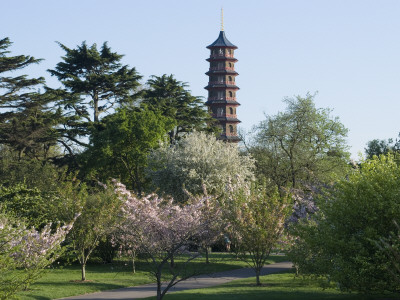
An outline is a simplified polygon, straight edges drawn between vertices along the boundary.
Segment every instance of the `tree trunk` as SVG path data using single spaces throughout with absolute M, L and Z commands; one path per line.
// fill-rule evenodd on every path
M 82 281 L 85 281 L 86 279 L 86 272 L 85 268 L 86 266 L 85 264 L 81 264 Z
M 98 122 L 99 120 L 99 113 L 100 115 L 99 108 L 99 98 L 97 90 L 96 92 L 95 90 L 93 99 L 94 109 L 94 122 Z
M 140 179 L 139 171 L 139 167 L 137 165 L 135 168 L 134 174 L 135 172 L 135 181 L 137 190 L 139 197 L 142 193 L 142 189 Z
M 161 285 L 161 274 L 157 274 L 157 300 L 162 300 Z
M 257 286 L 261 286 L 260 277 L 259 279 L 260 275 L 260 269 L 257 268 L 255 271 L 256 271 L 256 284 Z
M 175 267 L 174 257 L 172 254 L 171 259 L 170 265 L 172 269 L 173 268 Z
M 136 273 L 135 266 L 135 255 L 133 255 L 132 258 L 132 270 L 134 274 Z
M 206 260 L 206 264 L 209 264 L 209 247 L 205 247 Z

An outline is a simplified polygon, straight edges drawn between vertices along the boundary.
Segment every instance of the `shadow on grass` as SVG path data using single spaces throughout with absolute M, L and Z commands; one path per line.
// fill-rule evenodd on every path
M 273 300 L 331 300 L 335 299 L 340 300 L 352 299 L 357 300 L 378 300 L 399 299 L 398 294 L 389 294 L 383 295 L 375 294 L 369 295 L 354 293 L 343 293 L 332 287 L 328 289 L 322 289 L 316 280 L 299 278 L 295 278 L 293 271 L 288 271 L 277 274 L 266 275 L 261 277 L 262 286 L 256 286 L 255 282 L 255 278 L 242 279 L 214 287 L 195 290 L 188 290 L 181 292 L 167 294 L 164 300 L 182 300 L 186 299 L 195 300 L 265 300 L 263 299 Z M 147 298 L 151 300 L 156 298 Z
M 47 297 L 43 296 L 31 295 L 33 296 L 28 295 L 30 296 L 26 296 L 25 299 L 29 299 L 44 300 L 51 300 L 52 298 Z
M 183 294 L 172 294 L 166 295 L 165 300 L 184 300 L 188 299 L 195 300 L 266 300 L 264 299 L 273 300 L 319 300 L 348 299 L 361 300 L 380 299 L 378 298 L 353 294 L 345 294 L 331 293 L 324 291 L 311 293 L 307 291 L 258 291 L 255 286 L 254 291 L 247 290 L 240 292 L 235 291 L 231 292 L 220 292 L 216 294 L 207 294 L 191 293 L 187 292 Z

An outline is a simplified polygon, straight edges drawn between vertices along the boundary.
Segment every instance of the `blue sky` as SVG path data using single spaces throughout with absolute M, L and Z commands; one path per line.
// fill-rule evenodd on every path
M 220 28 L 220 8 L 224 7 L 224 27 L 228 39 L 239 47 L 235 54 L 239 61 L 235 66 L 239 74 L 236 81 L 241 90 L 236 94 L 241 105 L 237 112 L 243 129 L 248 130 L 265 118 L 264 114 L 273 115 L 285 109 L 282 98 L 318 92 L 315 100 L 317 107 L 333 109 L 332 115 L 337 116 L 349 130 L 348 143 L 351 147 L 352 156 L 356 158 L 359 151 L 363 152 L 366 143 L 375 138 L 383 139 L 397 137 L 400 130 L 400 21 L 400 0 L 361 1 L 287 0 L 265 1 L 205 0 L 199 1 L 179 0 L 113 0 L 68 0 L 60 1 L 2 0 L 1 7 L 0 30 L 2 37 L 9 37 L 14 44 L 11 49 L 13 54 L 27 54 L 46 59 L 40 65 L 29 67 L 23 71 L 31 76 L 45 76 L 50 87 L 59 87 L 58 82 L 47 74 L 45 70 L 54 68 L 64 53 L 54 41 L 58 41 L 72 48 L 86 40 L 88 44 L 108 42 L 113 50 L 125 55 L 123 62 L 135 67 L 146 81 L 151 75 L 174 74 L 178 80 L 188 82 L 194 95 L 206 97 L 207 71 L 208 63 L 204 60 L 210 55 L 206 47 L 217 38 Z

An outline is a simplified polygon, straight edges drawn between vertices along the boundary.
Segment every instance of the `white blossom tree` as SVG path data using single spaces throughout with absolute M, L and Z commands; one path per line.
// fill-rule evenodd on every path
M 223 192 L 227 183 L 230 181 L 237 183 L 242 183 L 253 178 L 254 165 L 254 161 L 250 156 L 241 154 L 237 145 L 224 142 L 216 139 L 214 135 L 207 134 L 202 132 L 193 132 L 173 145 L 165 145 L 152 152 L 149 158 L 149 167 L 147 171 L 148 176 L 152 179 L 154 185 L 162 194 L 172 196 L 176 201 L 184 202 L 188 197 L 184 190 L 194 195 L 202 194 L 205 187 L 209 194 L 216 195 Z
M 116 191 L 120 198 L 125 200 L 123 207 L 123 220 L 120 224 L 118 230 L 120 239 L 124 238 L 123 242 L 127 248 L 136 246 L 138 252 L 146 254 L 150 262 L 151 267 L 150 272 L 155 278 L 157 283 L 157 299 L 161 300 L 170 288 L 179 282 L 192 276 L 197 273 L 188 269 L 188 263 L 200 256 L 200 252 L 190 252 L 189 248 L 194 248 L 200 244 L 203 239 L 209 238 L 209 234 L 213 234 L 213 223 L 220 217 L 220 210 L 209 207 L 210 197 L 199 197 L 192 199 L 186 204 L 182 206 L 174 204 L 172 199 L 166 200 L 154 194 L 139 198 L 126 189 L 124 185 L 116 182 Z M 165 271 L 168 267 L 171 276 L 166 283 L 161 282 L 165 279 Z M 170 260 L 180 257 L 180 263 L 172 265 Z

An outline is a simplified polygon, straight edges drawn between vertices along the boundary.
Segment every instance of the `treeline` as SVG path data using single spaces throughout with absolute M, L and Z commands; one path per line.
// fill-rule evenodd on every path
M 47 86 L 43 78 L 30 78 L 26 75 L 12 77 L 14 71 L 26 68 L 42 60 L 24 55 L 13 56 L 9 54 L 10 41 L 6 38 L 0 41 L 1 74 L 0 99 L 1 117 L 0 140 L 3 161 L 14 161 L 18 164 L 35 161 L 44 165 L 48 163 L 58 166 L 68 166 L 69 171 L 79 170 L 79 177 L 85 179 L 105 180 L 112 177 L 121 179 L 132 189 L 140 193 L 146 185 L 143 170 L 149 150 L 157 146 L 158 142 L 168 136 L 168 142 L 172 143 L 185 133 L 193 131 L 213 131 L 212 121 L 200 98 L 191 95 L 186 84 L 177 80 L 171 75 L 154 76 L 143 86 L 139 82 L 142 77 L 135 69 L 121 63 L 122 55 L 115 53 L 105 42 L 99 50 L 96 45 L 89 46 L 84 42 L 73 50 L 59 43 L 65 54 L 60 62 L 49 73 L 60 81 L 62 88 L 54 89 Z M 9 172 L 3 171 L 7 178 Z
M 387 250 L 397 245 L 395 220 L 400 221 L 400 208 L 398 202 L 400 174 L 397 162 L 397 143 L 376 140 L 371 142 L 366 150 L 369 160 L 357 164 L 351 163 L 346 138 L 348 130 L 330 110 L 315 107 L 314 94 L 284 99 L 286 110 L 275 115 L 269 115 L 250 132 L 242 136 L 243 143 L 240 147 L 217 140 L 218 132 L 200 97 L 193 96 L 186 85 L 171 75 L 153 76 L 144 85 L 140 84 L 141 76 L 135 69 L 121 63 L 122 55 L 113 52 L 106 42 L 99 49 L 84 42 L 73 49 L 59 43 L 65 54 L 54 68 L 48 71 L 59 80 L 62 87 L 57 89 L 46 86 L 44 78 L 30 78 L 26 75 L 13 76 L 15 72 L 41 61 L 26 55 L 13 56 L 9 50 L 11 43 L 6 37 L 0 43 L 0 244 L 9 245 L 8 236 L 16 237 L 13 244 L 0 250 L 0 270 L 4 276 L 0 285 L 14 291 L 27 286 L 37 278 L 44 267 L 60 257 L 71 257 L 82 265 L 82 280 L 86 280 L 85 267 L 92 254 L 111 262 L 119 248 L 134 259 L 141 252 L 159 262 L 155 269 L 161 271 L 167 261 L 173 266 L 174 257 L 187 248 L 202 250 L 207 254 L 209 247 L 229 236 L 233 249 L 239 258 L 246 259 L 248 253 L 258 258 L 253 261 L 259 285 L 259 271 L 269 253 L 278 241 L 286 245 L 299 274 L 331 279 L 339 283 L 341 288 L 360 291 L 397 290 L 400 272 L 388 273 L 388 268 L 399 263 Z M 48 240 L 55 241 L 47 243 L 48 255 L 32 262 L 26 249 L 37 249 Z M 26 270 L 14 289 L 10 282 L 18 268 Z M 33 244 L 25 244 L 28 236 L 38 237 Z M 159 279 L 162 274 L 155 271 L 154 276 Z M 389 154 L 377 158 L 374 154 Z M 20 259 L 9 260 L 17 254 Z

